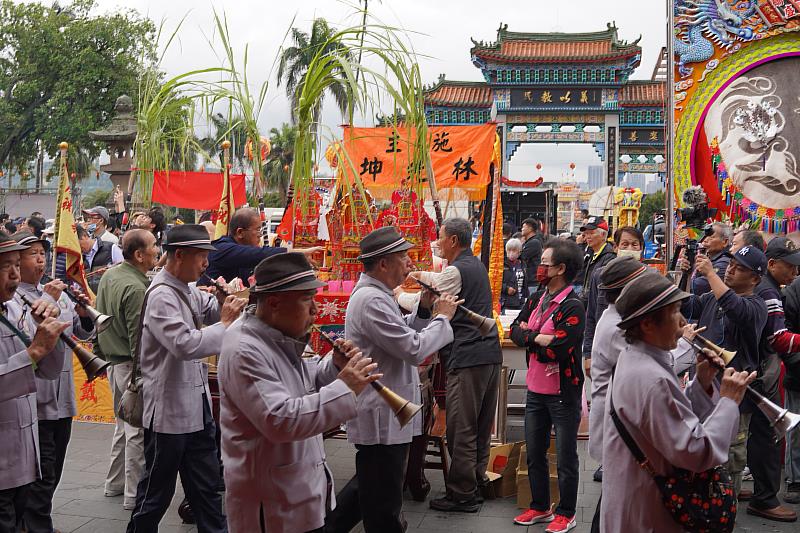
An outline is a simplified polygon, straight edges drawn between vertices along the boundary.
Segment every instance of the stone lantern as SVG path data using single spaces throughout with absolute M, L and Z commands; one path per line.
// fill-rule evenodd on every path
M 115 115 L 107 129 L 98 131 L 90 131 L 89 135 L 93 140 L 102 141 L 107 144 L 107 150 L 110 156 L 110 163 L 101 166 L 100 170 L 109 174 L 114 187 L 119 186 L 123 192 L 127 191 L 132 173 L 133 161 L 133 147 L 137 134 L 137 122 L 133 112 L 133 104 L 131 98 L 125 94 L 117 98 L 114 108 Z

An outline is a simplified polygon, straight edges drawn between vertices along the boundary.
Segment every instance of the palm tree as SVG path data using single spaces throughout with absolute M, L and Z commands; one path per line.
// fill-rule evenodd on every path
M 277 76 L 278 85 L 285 84 L 287 95 L 291 102 L 291 114 L 292 122 L 296 123 L 296 112 L 298 105 L 298 96 L 301 92 L 307 70 L 313 59 L 319 53 L 351 56 L 349 49 L 338 40 L 330 39 L 337 33 L 335 29 L 329 26 L 325 18 L 316 18 L 312 24 L 311 35 L 297 28 L 291 28 L 291 34 L 294 45 L 284 49 L 281 54 Z M 345 115 L 348 107 L 348 94 L 344 73 L 339 70 L 338 74 L 342 79 L 342 83 L 330 85 L 328 88 L 342 114 Z M 318 122 L 323 98 L 319 99 L 313 113 L 314 123 Z
M 270 129 L 270 136 L 271 150 L 269 155 L 266 160 L 266 170 L 265 174 L 268 186 L 280 193 L 282 203 L 285 205 L 285 203 L 290 176 L 290 171 L 293 160 L 293 153 L 296 136 L 296 128 L 284 122 L 279 129 L 274 127 Z
M 197 141 L 200 148 L 211 158 L 219 157 L 219 164 L 222 165 L 221 152 L 220 145 L 222 141 L 227 140 L 231 141 L 231 163 L 234 168 L 245 169 L 245 148 L 248 137 L 245 130 L 244 120 L 240 116 L 235 116 L 230 119 L 225 118 L 221 113 L 216 112 L 209 115 L 211 123 L 211 127 L 206 136 Z

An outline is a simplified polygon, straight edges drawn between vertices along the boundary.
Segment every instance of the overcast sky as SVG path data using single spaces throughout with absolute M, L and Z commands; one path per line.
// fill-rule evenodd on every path
M 643 61 L 634 78 L 649 78 L 666 34 L 666 2 L 654 0 L 615 0 L 608 2 L 593 0 L 491 0 L 370 0 L 369 11 L 385 23 L 403 27 L 413 33 L 413 43 L 418 53 L 430 57 L 419 60 L 425 84 L 434 83 L 441 72 L 453 80 L 482 80 L 480 72 L 470 61 L 471 36 L 477 40 L 494 41 L 499 23 L 507 23 L 509 31 L 528 32 L 581 32 L 605 30 L 607 22 L 616 21 L 621 39 L 632 41 L 642 35 Z M 173 75 L 193 69 L 220 65 L 207 41 L 214 38 L 213 10 L 225 11 L 234 47 L 239 54 L 249 44 L 249 75 L 254 85 L 259 86 L 268 76 L 288 29 L 291 25 L 308 31 L 314 17 L 324 17 L 332 24 L 342 27 L 359 24 L 361 19 L 354 15 L 353 1 L 321 0 L 219 0 L 213 1 L 169 0 L 97 0 L 99 11 L 111 11 L 121 7 L 134 9 L 158 22 L 164 20 L 169 32 L 186 16 L 179 34 L 180 38 L 167 53 L 163 64 L 168 73 Z M 585 167 L 590 164 L 601 164 L 590 145 L 560 145 L 557 150 L 533 147 L 521 148 L 512 160 L 511 177 L 535 179 L 535 163 L 542 163 L 547 180 L 562 175 L 572 160 L 578 165 L 576 172 L 585 175 Z M 276 85 L 273 72 L 267 106 L 260 121 L 264 132 L 289 120 L 289 105 L 283 88 Z M 338 112 L 329 104 L 324 111 L 324 120 L 331 128 L 342 122 Z

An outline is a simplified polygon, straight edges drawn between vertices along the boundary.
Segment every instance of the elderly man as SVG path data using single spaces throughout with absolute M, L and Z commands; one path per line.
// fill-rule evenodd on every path
M 37 300 L 29 311 L 36 317 L 45 317 L 39 324 L 32 339 L 24 332 L 25 322 L 23 310 L 13 299 L 20 283 L 20 253 L 29 247 L 18 243 L 5 234 L 0 234 L 0 341 L 0 442 L 3 448 L 0 463 L 0 532 L 23 531 L 23 517 L 31 484 L 42 477 L 38 454 L 37 393 L 36 377 L 55 381 L 60 379 L 64 366 L 64 346 L 58 335 L 70 326 L 55 319 L 60 313 L 57 306 L 44 299 Z
M 140 332 L 140 314 L 145 293 L 149 285 L 148 272 L 154 268 L 159 252 L 155 237 L 150 231 L 142 229 L 130 229 L 124 235 L 121 242 L 124 261 L 104 274 L 98 288 L 96 307 L 99 312 L 111 316 L 112 320 L 106 330 L 98 334 L 98 341 L 94 349 L 112 364 L 107 372 L 113 400 L 114 412 L 118 412 L 119 402 L 131 379 L 135 349 Z M 144 429 L 132 426 L 117 416 L 111 448 L 111 458 L 104 489 L 106 496 L 124 495 L 123 508 L 129 510 L 134 508 L 137 486 L 144 468 Z
M 317 311 L 315 300 L 316 289 L 325 285 L 317 279 L 304 254 L 288 253 L 265 258 L 255 269 L 256 285 L 250 289 L 257 305 L 229 328 L 222 348 L 220 366 L 222 447 L 226 484 L 226 506 L 230 533 L 274 532 L 283 533 L 321 531 L 327 510 L 335 506 L 332 476 L 325 463 L 322 432 L 356 416 L 356 399 L 370 382 L 381 376 L 370 374 L 377 366 L 348 341 L 336 340 L 336 350 L 324 358 L 301 356 Z
M 220 468 L 215 437 L 216 427 L 212 416 L 206 357 L 219 354 L 226 329 L 240 314 L 247 301 L 230 295 L 223 301 L 188 284 L 200 278 L 208 263 L 208 252 L 213 249 L 205 229 L 198 225 L 180 225 L 171 230 L 166 239 L 167 258 L 165 268 L 157 274 L 145 295 L 140 322 L 142 329 L 134 359 L 139 358 L 143 386 L 146 470 L 138 486 L 135 507 L 127 529 L 128 533 L 156 531 L 173 498 L 178 472 L 200 531 L 223 532 L 227 530 L 220 497 L 217 491 L 220 484 Z
M 118 244 L 119 238 L 108 230 L 109 222 L 109 210 L 102 206 L 96 206 L 90 209 L 82 211 L 87 223 L 87 229 L 91 229 L 94 225 L 94 231 L 92 232 L 92 236 L 106 242 L 113 244 Z
M 710 283 L 711 291 L 700 296 L 694 294 L 683 302 L 682 313 L 691 321 L 696 320 L 698 327 L 705 327 L 704 337 L 726 349 L 738 352 L 730 363 L 736 370 L 761 371 L 762 360 L 760 343 L 768 317 L 767 306 L 762 298 L 754 292 L 767 268 L 767 259 L 762 251 L 752 246 L 745 246 L 736 252 L 725 271 L 724 279 L 718 276 L 709 256 L 699 255 L 696 260 L 696 271 Z M 746 461 L 747 442 L 751 415 L 756 406 L 747 398 L 740 406 L 739 430 L 730 448 L 728 466 L 737 496 L 741 488 L 742 474 Z
M 285 248 L 265 246 L 261 246 L 261 239 L 262 233 L 260 215 L 256 209 L 248 208 L 241 208 L 236 211 L 231 218 L 228 230 L 228 235 L 214 241 L 215 250 L 209 255 L 209 265 L 207 273 L 213 280 L 221 276 L 228 282 L 237 277 L 246 284 L 254 269 L 263 259 L 280 253 L 287 252 Z M 295 251 L 311 255 L 321 248 L 295 249 Z
M 37 407 L 41 478 L 30 486 L 24 520 L 28 533 L 50 533 L 54 530 L 51 516 L 53 495 L 61 478 L 71 433 L 72 419 L 76 414 L 72 351 L 69 347 L 65 347 L 64 366 L 58 380 L 37 378 Z M 20 244 L 30 247 L 20 252 L 20 269 L 21 281 L 15 299 L 27 316 L 21 328 L 30 337 L 36 329 L 36 322 L 20 295 L 24 294 L 31 301 L 50 298 L 60 309 L 59 320 L 69 325 L 64 333 L 85 341 L 94 334 L 94 324 L 83 307 L 77 306 L 62 292 L 66 286 L 61 280 L 54 280 L 43 286 L 41 282 L 45 267 L 45 250 L 50 248 L 48 242 L 26 231 L 17 233 L 13 238 Z M 89 303 L 84 296 L 83 301 Z
M 449 322 L 456 310 L 455 298 L 451 296 L 440 297 L 431 308 L 433 295 L 425 293 L 413 313 L 404 318 L 393 296 L 393 290 L 402 284 L 412 269 L 407 250 L 413 247 L 392 226 L 375 229 L 361 240 L 359 259 L 365 268 L 349 300 L 345 324 L 345 336 L 377 363 L 385 378 L 385 384 L 396 393 L 414 403 L 421 403 L 420 383 L 417 368 L 426 358 L 452 341 L 453 332 Z M 403 533 L 402 494 L 408 453 L 412 437 L 422 433 L 421 417 L 416 415 L 406 427 L 401 427 L 392 410 L 375 390 L 367 390 L 357 401 L 358 416 L 347 423 L 348 440 L 356 446 L 356 474 L 340 494 L 343 510 L 355 508 L 353 501 L 357 495 L 365 532 L 370 533 Z M 336 531 L 350 529 L 341 523 L 348 518 L 343 516 L 332 521 Z
M 587 302 L 589 297 L 589 291 L 595 269 L 600 268 L 615 258 L 615 253 L 612 245 L 607 242 L 609 228 L 607 223 L 602 216 L 590 216 L 580 228 L 587 247 L 584 256 L 584 266 L 582 271 L 580 280 L 581 284 L 581 291 L 580 295 L 584 302 Z

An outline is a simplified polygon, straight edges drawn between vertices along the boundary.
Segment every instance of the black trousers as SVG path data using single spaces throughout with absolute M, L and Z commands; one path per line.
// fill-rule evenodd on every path
M 754 480 L 754 490 L 750 505 L 759 509 L 771 509 L 780 505 L 777 495 L 781 487 L 782 459 L 782 443 L 774 443 L 774 432 L 768 420 L 761 410 L 756 408 L 753 412 L 749 428 L 749 435 L 747 445 L 747 461 Z M 776 403 L 781 403 L 778 398 Z
M 24 515 L 24 519 L 28 533 L 52 533 L 53 525 L 51 516 L 52 510 L 52 499 L 62 475 L 64 463 L 71 434 L 72 418 L 63 418 L 56 420 L 39 420 L 38 425 L 41 473 L 42 478 L 32 483 L 29 490 Z
M 356 474 L 341 491 L 337 496 L 337 507 L 327 516 L 325 529 L 326 533 L 347 533 L 363 520 L 365 533 L 401 533 L 405 531 L 406 523 L 402 516 L 402 509 L 404 478 L 410 443 L 392 445 L 356 445 Z
M 0 490 L 0 533 L 17 533 L 23 531 L 23 515 L 26 505 L 30 483 L 22 486 L 8 489 Z
M 155 533 L 173 498 L 178 473 L 195 517 L 198 533 L 227 533 L 226 519 L 222 511 L 222 499 L 217 490 L 220 485 L 220 467 L 215 439 L 216 427 L 204 396 L 204 429 L 188 434 L 168 434 L 155 432 L 150 429 L 145 429 L 145 458 L 146 468 L 137 488 L 136 504 L 126 533 Z

